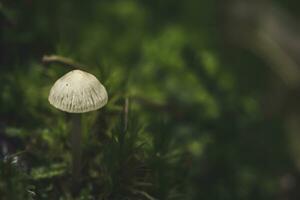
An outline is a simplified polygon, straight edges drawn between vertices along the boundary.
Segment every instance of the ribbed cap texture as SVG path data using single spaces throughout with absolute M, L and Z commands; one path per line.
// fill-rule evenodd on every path
M 94 75 L 80 70 L 73 70 L 66 74 L 55 82 L 53 86 L 50 91 L 48 99 L 51 105 L 55 107 L 60 110 L 71 113 L 82 113 L 91 111 L 96 110 L 102 107 L 106 104 L 108 100 L 108 96 L 105 88 Z

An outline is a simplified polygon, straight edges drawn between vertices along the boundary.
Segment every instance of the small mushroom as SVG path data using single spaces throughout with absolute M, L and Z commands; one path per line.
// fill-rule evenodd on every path
M 104 106 L 107 102 L 108 98 L 106 90 L 104 87 L 95 76 L 89 73 L 79 70 L 73 70 L 57 80 L 51 89 L 48 100 L 49 100 L 50 104 L 60 110 L 71 113 L 83 113 L 91 111 L 96 110 Z
M 72 157 L 73 161 L 72 166 L 73 183 L 77 189 L 79 180 L 80 182 L 81 158 L 81 113 L 93 111 L 101 108 L 107 104 L 108 98 L 107 93 L 105 88 L 94 75 L 80 70 L 74 70 L 69 72 L 56 81 L 52 87 L 48 99 L 51 105 L 58 109 L 72 114 L 71 144 L 72 150 Z

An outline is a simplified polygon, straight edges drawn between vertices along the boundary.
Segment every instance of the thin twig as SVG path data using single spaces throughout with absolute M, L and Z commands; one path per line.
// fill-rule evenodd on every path
M 147 193 L 147 192 L 134 189 L 131 189 L 131 192 L 134 194 L 138 194 L 143 196 L 149 200 L 158 200 Z
M 123 110 L 124 114 L 124 133 L 126 133 L 128 128 L 128 112 L 129 102 L 129 98 L 127 97 L 126 96 Z
M 70 66 L 70 67 L 78 69 L 84 69 L 84 65 L 81 64 L 77 62 L 72 59 L 57 55 L 44 55 L 42 59 L 42 62 L 47 63 L 56 63 Z

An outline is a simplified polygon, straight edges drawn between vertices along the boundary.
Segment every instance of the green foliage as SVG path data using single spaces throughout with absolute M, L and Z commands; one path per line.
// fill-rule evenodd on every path
M 70 129 L 70 116 L 50 106 L 47 99 L 49 90 L 54 82 L 72 68 L 56 63 L 47 64 L 40 62 L 43 54 L 56 54 L 73 59 L 84 65 L 84 70 L 93 73 L 108 89 L 109 103 L 101 110 L 83 114 L 83 138 L 82 179 L 77 199 L 122 200 L 196 200 L 200 199 L 211 200 L 219 199 L 224 200 L 261 200 L 274 199 L 278 194 L 280 176 L 293 166 L 287 149 L 289 145 L 283 135 L 283 125 L 281 119 L 266 120 L 261 105 L 268 78 L 268 73 L 260 59 L 248 52 L 224 46 L 216 24 L 217 2 L 191 0 L 176 2 L 169 0 L 139 1 L 135 0 L 109 1 L 92 0 L 87 2 L 64 0 L 38 1 L 25 0 L 21 1 L 5 1 L 0 4 L 0 45 L 5 50 L 0 60 L 0 129 L 0 167 L 0 198 L 5 200 L 44 199 L 72 200 Z M 124 112 L 125 100 L 129 99 L 129 113 Z

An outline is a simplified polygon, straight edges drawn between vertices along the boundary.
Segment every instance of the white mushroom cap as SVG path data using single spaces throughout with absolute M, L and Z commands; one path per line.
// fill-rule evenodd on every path
M 48 99 L 51 105 L 55 107 L 60 110 L 71 113 L 82 113 L 91 111 L 96 110 L 102 107 L 106 104 L 108 100 L 108 96 L 105 88 L 94 75 L 80 70 L 74 70 L 69 72 L 55 82 L 50 91 Z

